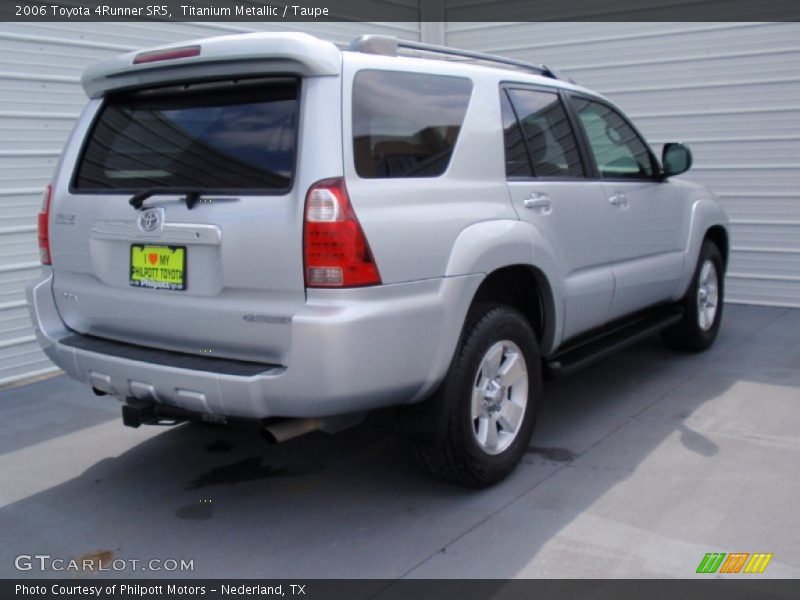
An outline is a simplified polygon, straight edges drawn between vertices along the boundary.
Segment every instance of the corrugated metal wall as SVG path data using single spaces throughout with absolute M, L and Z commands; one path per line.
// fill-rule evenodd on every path
M 39 271 L 36 231 L 36 214 L 41 202 L 41 192 L 51 176 L 62 147 L 77 115 L 86 100 L 79 82 L 80 75 L 88 64 L 107 56 L 139 48 L 193 38 L 265 29 L 305 31 L 336 41 L 346 42 L 364 33 L 385 33 L 411 39 L 419 39 L 419 24 L 415 21 L 404 23 L 314 23 L 271 25 L 256 23 L 171 23 L 167 24 L 145 23 L 0 23 L 0 386 L 22 378 L 46 373 L 55 369 L 39 349 L 30 324 L 24 296 L 24 287 Z M 394 3 L 396 10 L 404 8 L 401 3 Z
M 720 196 L 733 221 L 733 249 L 726 290 L 730 301 L 769 305 L 800 306 L 800 23 L 581 23 L 448 23 L 445 38 L 448 45 L 510 56 L 560 67 L 580 83 L 605 94 L 620 105 L 655 146 L 667 141 L 689 142 L 695 157 L 695 167 L 684 177 L 710 186 Z M 457 11 L 447 15 L 456 20 Z

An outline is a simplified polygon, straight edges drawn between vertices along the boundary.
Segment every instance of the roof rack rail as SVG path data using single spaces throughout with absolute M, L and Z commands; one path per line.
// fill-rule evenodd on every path
M 572 79 L 542 64 L 538 64 L 490 54 L 412 41 L 404 40 L 391 36 L 370 34 L 358 37 L 351 42 L 347 49 L 354 52 L 391 56 L 398 56 L 398 50 L 409 50 L 436 54 L 494 63 L 532 72 L 542 76 L 574 83 Z

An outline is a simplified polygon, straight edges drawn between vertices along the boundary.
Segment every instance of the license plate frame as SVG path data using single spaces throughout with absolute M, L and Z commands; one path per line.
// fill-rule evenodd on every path
M 133 287 L 174 291 L 185 291 L 187 284 L 187 247 L 161 244 L 141 244 L 131 244 L 129 259 L 129 285 Z M 161 276 L 164 268 L 171 270 L 179 269 L 181 278 Z M 152 269 L 160 271 L 152 274 L 156 278 L 146 277 L 142 272 L 136 273 L 137 269 Z M 143 264 L 135 264 L 137 249 L 139 258 Z M 150 255 L 156 255 L 156 263 L 151 260 Z M 161 260 L 164 255 L 168 257 L 166 264 Z M 174 252 L 180 252 L 179 256 L 175 259 Z

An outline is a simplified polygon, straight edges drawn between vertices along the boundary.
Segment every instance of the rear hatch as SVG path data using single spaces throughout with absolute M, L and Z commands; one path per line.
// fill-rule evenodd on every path
M 107 89 L 81 135 L 75 135 L 74 161 L 65 160 L 64 172 L 54 186 L 51 249 L 54 273 L 54 294 L 60 315 L 70 328 L 81 333 L 142 345 L 210 356 L 287 365 L 292 317 L 304 304 L 302 222 L 305 191 L 315 178 L 339 175 L 328 163 L 300 169 L 300 131 L 306 110 L 319 110 L 319 94 L 330 88 L 331 77 L 305 77 L 297 73 L 263 74 L 197 79 L 198 65 L 190 61 L 189 77 L 177 84 L 141 85 L 123 90 Z M 329 102 L 330 118 L 338 112 L 338 104 Z M 318 85 L 319 78 L 329 80 L 326 86 Z M 179 68 L 172 80 L 181 79 Z

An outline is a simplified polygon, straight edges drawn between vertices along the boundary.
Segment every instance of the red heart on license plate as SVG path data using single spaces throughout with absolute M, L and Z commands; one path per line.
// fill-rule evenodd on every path
M 157 263 L 158 259 L 158 255 L 154 253 L 149 253 L 148 255 L 148 259 L 151 264 L 154 265 Z

